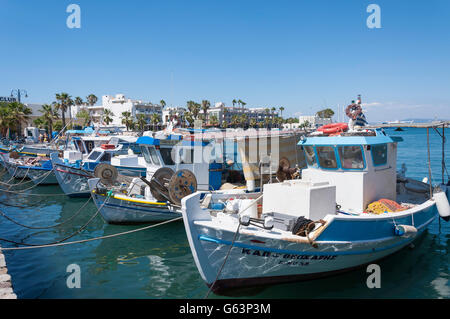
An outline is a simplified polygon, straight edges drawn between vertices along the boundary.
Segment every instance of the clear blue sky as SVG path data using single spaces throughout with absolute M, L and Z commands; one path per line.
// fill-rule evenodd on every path
M 285 115 L 311 114 L 325 106 L 346 105 L 360 93 L 366 105 L 368 119 L 373 121 L 392 120 L 413 117 L 450 118 L 450 0 L 409 1 L 352 0 L 338 1 L 263 1 L 259 0 L 159 1 L 41 0 L 0 0 L 0 96 L 8 95 L 14 87 L 28 90 L 28 103 L 48 103 L 53 101 L 55 93 L 64 91 L 74 96 L 84 97 L 91 93 L 98 95 L 122 93 L 133 98 L 156 102 L 163 98 L 170 105 L 184 105 L 189 100 L 231 103 L 232 98 L 239 98 L 246 102 L 248 107 L 285 106 Z M 81 29 L 66 28 L 66 8 L 71 2 L 81 6 Z M 370 29 L 366 27 L 367 5 L 375 3 L 381 7 L 381 29 Z

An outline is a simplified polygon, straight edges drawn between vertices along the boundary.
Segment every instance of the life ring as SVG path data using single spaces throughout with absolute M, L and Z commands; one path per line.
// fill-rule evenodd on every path
M 362 113 L 362 109 L 361 105 L 355 103 L 351 103 L 353 104 L 348 105 L 345 111 L 346 115 L 353 120 L 357 118 L 357 116 L 361 114 Z
M 348 124 L 344 123 L 334 123 L 330 124 L 324 125 L 318 128 L 317 131 L 320 131 L 324 133 L 325 134 L 332 134 L 342 132 L 344 132 L 348 130 Z

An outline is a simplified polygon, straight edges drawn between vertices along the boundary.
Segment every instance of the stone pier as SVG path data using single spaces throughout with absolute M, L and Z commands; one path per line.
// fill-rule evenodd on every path
M 12 288 L 11 277 L 7 272 L 7 270 L 5 258 L 1 251 L 1 246 L 0 248 L 0 299 L 17 299 L 17 297 L 14 292 Z

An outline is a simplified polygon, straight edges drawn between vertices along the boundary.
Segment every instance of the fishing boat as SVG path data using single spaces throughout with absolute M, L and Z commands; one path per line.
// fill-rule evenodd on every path
M 448 220 L 450 213 L 448 201 L 449 190 L 444 184 L 439 188 L 432 188 L 427 184 L 407 178 L 396 172 L 397 145 L 403 139 L 387 136 L 383 130 L 355 129 L 351 132 L 340 128 L 338 132 L 327 134 L 318 131 L 297 142 L 306 159 L 307 168 L 297 171 L 297 178 L 291 179 L 292 168 L 280 165 L 278 182 L 264 184 L 263 191 L 239 194 L 227 194 L 215 192 L 197 192 L 182 199 L 182 213 L 189 244 L 199 273 L 211 290 L 218 292 L 233 288 L 288 282 L 321 277 L 346 271 L 372 263 L 396 252 L 412 243 L 434 219 L 441 217 Z
M 213 158 L 205 161 L 203 150 L 210 145 L 210 152 L 214 149 L 213 142 L 206 141 L 181 140 L 181 136 L 169 136 L 162 139 L 146 136 L 140 137 L 137 141 L 141 148 L 147 167 L 146 178 L 134 178 L 128 182 L 123 180 L 119 183 L 115 183 L 118 175 L 112 167 L 106 167 L 95 175 L 100 178 L 89 180 L 89 184 L 94 201 L 105 221 L 109 223 L 144 223 L 168 220 L 181 216 L 180 205 L 183 197 L 198 190 L 215 190 L 221 188 L 223 176 L 223 163 L 216 163 Z M 109 181 L 111 175 L 116 177 Z M 102 179 L 103 174 L 108 177 Z
M 54 169 L 55 176 L 61 188 L 66 195 L 73 197 L 88 197 L 90 194 L 88 183 L 88 179 L 94 178 L 94 170 L 97 165 L 101 163 L 110 163 L 113 156 L 122 150 L 122 145 L 110 144 L 102 144 L 101 146 L 93 148 L 90 153 L 83 157 L 83 152 L 76 150 L 68 150 L 63 152 L 63 158 L 60 158 L 58 153 L 54 153 L 50 154 L 51 163 Z

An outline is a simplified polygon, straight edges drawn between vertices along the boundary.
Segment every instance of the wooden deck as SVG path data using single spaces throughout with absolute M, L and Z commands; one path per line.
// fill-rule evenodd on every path
M 0 248 L 0 299 L 17 299 L 17 297 L 14 292 L 12 288 L 11 278 L 7 271 L 6 263 L 4 255 L 1 252 L 1 246 Z

